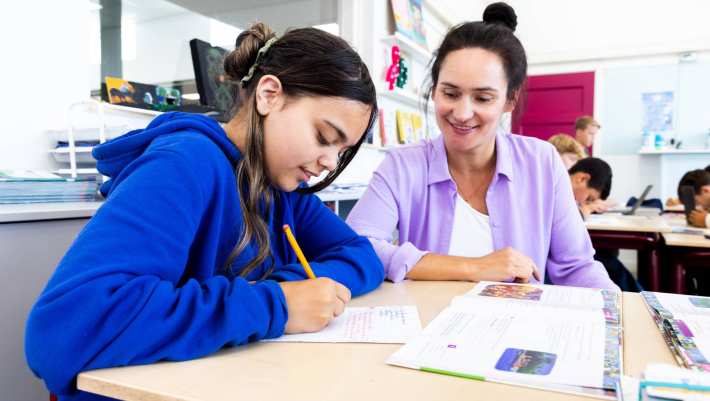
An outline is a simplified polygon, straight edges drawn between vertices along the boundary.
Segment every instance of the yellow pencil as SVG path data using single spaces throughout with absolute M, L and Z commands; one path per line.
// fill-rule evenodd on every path
M 316 277 L 311 268 L 295 238 L 292 233 L 290 228 L 288 224 L 284 224 L 283 229 L 286 235 L 289 242 L 294 250 L 297 257 L 304 269 L 309 279 L 315 279 Z

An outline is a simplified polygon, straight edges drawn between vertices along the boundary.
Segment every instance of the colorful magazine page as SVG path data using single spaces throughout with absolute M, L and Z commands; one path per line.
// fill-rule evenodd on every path
M 621 293 L 615 291 L 557 286 L 505 283 L 481 282 L 468 293 L 453 299 L 450 305 L 435 318 L 420 335 L 412 339 L 388 359 L 389 364 L 427 371 L 483 380 L 527 386 L 565 392 L 574 392 L 604 398 L 613 395 L 622 369 Z
M 710 372 L 710 334 L 710 297 L 650 292 L 642 292 L 642 296 L 652 316 L 674 356 L 681 365 L 688 367 Z

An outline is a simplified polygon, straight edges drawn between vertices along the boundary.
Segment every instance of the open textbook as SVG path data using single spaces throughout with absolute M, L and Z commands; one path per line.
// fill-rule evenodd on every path
M 650 292 L 643 292 L 642 296 L 649 310 L 671 351 L 678 362 L 685 367 L 710 372 L 710 327 L 710 297 L 695 296 Z
M 456 298 L 417 336 L 408 342 L 388 359 L 387 363 L 410 368 L 480 380 L 507 383 L 613 399 L 622 365 L 621 293 L 616 291 L 570 287 L 506 283 L 480 282 L 469 292 Z
M 379 306 L 375 307 L 347 307 L 343 313 L 332 321 L 327 327 L 316 333 L 289 334 L 265 341 L 284 342 L 361 343 L 397 343 L 402 344 L 421 332 L 421 324 L 416 306 Z

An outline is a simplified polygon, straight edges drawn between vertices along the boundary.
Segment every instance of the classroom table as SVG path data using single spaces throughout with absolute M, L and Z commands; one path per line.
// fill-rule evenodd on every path
M 671 262 L 673 277 L 673 292 L 680 294 L 686 293 L 686 280 L 685 275 L 689 267 L 710 267 L 710 240 L 701 235 L 674 233 L 663 233 L 666 246 L 669 250 L 669 258 Z M 710 233 L 710 230 L 705 232 Z
M 632 249 L 638 251 L 637 262 L 639 280 L 643 287 L 651 291 L 661 291 L 661 249 L 663 245 L 663 238 L 662 233 L 671 232 L 674 226 L 683 226 L 685 222 L 675 217 L 647 216 L 627 216 L 619 214 L 590 215 L 585 222 L 595 249 Z
M 260 342 L 240 347 L 227 349 L 208 357 L 185 362 L 163 362 L 150 365 L 116 368 L 83 372 L 78 378 L 78 387 L 83 390 L 124 400 L 174 401 L 301 400 L 307 401 L 322 400 L 354 401 L 389 400 L 455 400 L 474 399 L 504 401 L 509 400 L 591 400 L 591 398 L 516 386 L 470 380 L 387 365 L 384 360 L 401 346 L 397 344 L 349 344 L 271 343 Z M 623 354 L 624 372 L 638 377 L 649 362 L 675 363 L 673 358 L 638 294 L 623 293 Z M 424 326 L 451 302 L 452 297 L 464 293 L 473 287 L 473 283 L 447 282 L 406 281 L 398 284 L 386 283 L 372 293 L 353 299 L 349 306 L 417 305 Z

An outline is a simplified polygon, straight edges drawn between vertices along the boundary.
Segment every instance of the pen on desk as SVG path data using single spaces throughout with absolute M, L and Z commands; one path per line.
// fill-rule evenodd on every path
M 283 229 L 289 242 L 293 249 L 299 261 L 303 267 L 309 279 L 315 279 L 316 277 L 311 268 L 295 238 L 292 233 L 290 228 L 288 224 L 284 224 Z

